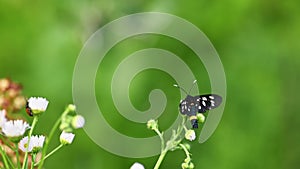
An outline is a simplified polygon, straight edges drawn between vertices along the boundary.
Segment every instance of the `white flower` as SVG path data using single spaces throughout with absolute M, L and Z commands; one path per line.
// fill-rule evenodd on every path
M 135 163 L 129 168 L 132 169 L 144 169 L 144 166 L 142 164 L 135 162 L 137 163 Z
M 76 135 L 72 133 L 68 133 L 64 131 L 63 131 L 60 136 L 60 140 L 61 144 L 67 145 L 65 144 L 71 144 L 72 143 L 75 136 Z
M 31 143 L 30 145 L 30 141 L 28 144 L 28 136 L 27 136 L 22 139 L 21 140 L 19 143 L 19 149 L 20 149 L 24 152 L 31 152 L 33 148 L 32 145 Z
M 36 152 L 36 153 L 42 149 L 45 139 L 45 136 L 39 135 L 41 136 L 31 136 L 30 139 L 29 143 L 28 141 L 28 136 L 24 137 L 19 143 L 19 148 L 24 152 L 32 152 L 30 151 Z
M 74 116 L 72 120 L 72 124 L 73 128 L 78 129 L 78 128 L 82 128 L 84 126 L 85 122 L 85 121 L 84 117 L 80 115 L 75 115 L 77 116 Z
M 31 97 L 30 99 L 29 97 L 28 104 L 29 108 L 31 109 L 34 114 L 37 114 L 45 111 L 47 108 L 49 101 L 44 98 L 40 97 Z
M 11 137 L 18 137 L 24 135 L 25 131 L 30 128 L 29 124 L 26 122 L 21 121 L 23 120 L 11 120 L 6 122 L 5 122 L 2 128 L 2 132 L 6 135 L 4 136 Z
M 6 116 L 6 111 L 4 110 L 0 110 L 0 128 L 2 128 L 4 124 L 7 120 L 5 116 Z
M 185 134 L 185 138 L 188 140 L 192 141 L 195 140 L 196 136 L 195 131 L 190 129 L 191 130 L 187 130 Z
M 31 143 L 33 147 L 33 151 L 37 152 L 42 149 L 45 139 L 45 136 L 41 135 L 39 136 L 34 136 L 30 137 L 30 145 Z

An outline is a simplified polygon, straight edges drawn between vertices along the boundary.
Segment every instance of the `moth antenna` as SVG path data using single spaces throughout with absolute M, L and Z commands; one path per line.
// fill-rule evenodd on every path
M 197 80 L 194 80 L 192 86 L 189 91 L 189 95 L 190 93 L 194 87 L 197 82 Z
M 173 86 L 178 88 L 188 95 L 188 94 L 183 88 L 176 84 L 173 85 Z

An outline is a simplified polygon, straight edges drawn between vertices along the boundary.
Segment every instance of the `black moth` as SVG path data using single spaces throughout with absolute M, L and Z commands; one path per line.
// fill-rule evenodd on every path
M 177 85 L 174 85 L 174 86 L 179 88 L 187 94 L 186 98 L 185 99 L 180 101 L 179 108 L 181 114 L 186 115 L 188 116 L 193 128 L 198 128 L 198 124 L 197 113 L 204 113 L 208 110 L 218 107 L 221 103 L 222 101 L 222 97 L 218 95 L 214 94 L 209 94 L 194 96 L 189 95 L 190 92 L 194 86 L 195 82 L 196 84 L 196 79 L 193 84 L 193 85 L 189 91 L 189 93 L 187 93 L 184 89 Z

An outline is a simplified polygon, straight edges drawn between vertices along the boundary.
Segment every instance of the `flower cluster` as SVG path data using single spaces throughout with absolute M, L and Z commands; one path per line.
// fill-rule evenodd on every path
M 1 79 L 0 80 L 0 109 L 4 109 L 9 112 L 16 112 L 23 108 L 25 106 L 26 102 L 25 98 L 22 94 L 22 86 L 18 83 L 16 83 L 7 78 L 3 78 Z
M 85 123 L 85 120 L 83 116 L 79 115 L 75 115 L 65 114 L 67 115 L 63 115 L 61 119 L 60 130 L 67 132 L 71 132 L 75 129 L 78 129 L 83 127 Z M 70 105 L 66 108 L 69 109 L 71 111 L 75 111 L 76 107 L 74 105 Z
M 75 112 L 75 106 L 70 104 L 62 114 L 55 124 L 47 137 L 44 135 L 33 135 L 35 127 L 41 114 L 46 111 L 49 103 L 47 99 L 40 97 L 32 97 L 27 100 L 26 109 L 27 113 L 31 116 L 33 116 L 33 120 L 30 126 L 26 121 L 20 119 L 14 120 L 10 120 L 7 116 L 7 111 L 4 109 L 0 111 L 0 130 L 1 132 L 0 143 L 5 144 L 13 153 L 14 157 L 11 157 L 8 152 L 8 150 L 3 148 L 5 146 L 0 146 L 0 154 L 3 160 L 3 163 L 0 162 L 0 168 L 13 168 L 24 169 L 37 167 L 41 169 L 43 165 L 45 160 L 54 153 L 65 145 L 71 144 L 75 136 L 73 132 L 74 129 L 83 128 L 85 121 L 83 117 L 79 115 L 69 115 Z M 56 148 L 47 154 L 48 146 L 56 129 L 58 129 L 59 125 L 70 126 L 72 127 L 72 130 L 65 130 L 65 128 L 61 128 L 60 143 Z M 0 90 L 6 89 L 5 85 L 0 83 Z M 20 155 L 19 149 L 22 153 Z
M 147 123 L 147 128 L 152 130 L 155 131 L 160 138 L 161 140 L 161 153 L 159 158 L 154 167 L 154 169 L 158 169 L 161 164 L 163 159 L 168 151 L 173 151 L 179 149 L 183 150 L 185 153 L 186 157 L 184 161 L 181 165 L 182 169 L 192 169 L 194 168 L 194 164 L 192 162 L 190 150 L 190 145 L 186 143 L 184 144 L 182 143 L 184 139 L 184 138 L 189 141 L 194 141 L 196 138 L 196 134 L 194 130 L 187 127 L 186 124 L 187 119 L 186 116 L 182 116 L 183 119 L 181 125 L 178 126 L 177 130 L 173 130 L 171 137 L 168 141 L 165 141 L 163 134 L 159 129 L 158 121 L 153 119 L 149 120 Z M 205 117 L 203 114 L 199 113 L 197 116 L 197 120 L 202 123 L 205 121 Z M 129 169 L 144 169 L 143 165 L 139 164 L 140 163 L 136 163 Z M 183 132 L 184 133 L 184 137 L 182 137 Z
M 40 151 L 42 148 L 44 144 L 45 138 L 45 136 L 41 135 L 39 136 L 31 136 L 29 140 L 28 137 L 29 136 L 24 137 L 19 143 L 19 149 L 20 149 L 24 152 L 32 152 L 36 153 Z

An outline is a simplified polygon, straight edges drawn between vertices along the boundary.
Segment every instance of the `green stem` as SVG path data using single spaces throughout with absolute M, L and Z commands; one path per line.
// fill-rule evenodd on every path
M 41 169 L 44 163 L 46 153 L 50 142 L 55 132 L 55 131 L 58 127 L 61 121 L 62 117 L 66 116 L 70 111 L 70 110 L 71 109 L 67 108 L 56 122 L 52 128 L 49 134 L 49 136 L 46 140 L 46 142 L 42 152 L 42 158 L 40 159 L 43 159 L 39 162 L 40 164 L 38 168 L 39 169 Z
M 43 161 L 53 154 L 61 148 L 63 147 L 63 144 L 61 144 L 53 150 L 48 154 L 40 161 L 35 164 L 35 166 L 39 165 L 39 163 Z
M 0 149 L 1 152 L 0 152 L 2 156 L 2 157 L 5 167 L 5 168 L 9 168 L 9 166 L 7 160 L 6 155 L 3 149 L 2 148 L 1 146 Z
M 163 135 L 158 129 L 154 129 L 154 130 L 158 135 L 160 137 L 162 148 L 161 153 L 154 167 L 154 169 L 158 169 L 160 166 L 168 151 L 174 147 L 172 146 L 176 146 L 175 145 L 169 144 L 170 146 L 167 145 L 165 148 L 165 144 L 164 140 Z M 169 141 L 174 142 L 180 137 L 180 136 L 183 129 L 185 128 L 186 118 L 185 116 L 182 116 L 182 122 L 181 126 L 179 126 L 176 134 L 174 135 L 173 136 L 171 140 Z M 180 140 L 179 140 L 178 143 L 182 141 Z
M 36 153 L 33 153 L 32 156 L 31 165 L 31 169 L 35 169 L 34 168 L 36 157 Z
M 165 144 L 164 140 L 163 135 L 158 129 L 154 129 L 154 130 L 158 135 L 160 137 L 161 143 L 161 153 L 165 148 Z
M 15 164 L 11 161 L 11 160 L 5 153 L 4 151 L 4 155 L 6 156 L 6 159 L 11 167 L 14 168 L 16 168 Z
M 154 129 L 155 132 L 157 133 L 161 140 L 161 153 L 154 167 L 154 169 L 159 169 L 160 166 L 164 158 L 169 150 L 173 148 L 173 147 L 178 145 L 179 141 L 180 143 L 182 139 L 179 139 L 178 143 L 175 145 L 170 144 L 165 147 L 165 142 L 163 136 L 163 135 L 158 129 Z M 186 124 L 186 118 L 183 116 L 182 116 L 183 118 L 181 126 L 178 127 L 177 131 L 178 132 L 171 137 L 173 138 L 168 141 L 173 142 L 174 142 L 179 138 L 181 134 L 183 129 L 186 129 L 185 122 Z M 187 151 L 186 147 L 182 148 Z M 183 146 L 185 145 L 179 144 Z
M 186 157 L 190 159 L 190 154 L 186 147 L 182 144 L 178 144 L 180 145 L 180 148 L 181 146 L 184 151 L 186 155 Z
M 28 137 L 28 143 L 26 144 L 29 144 L 30 138 L 36 125 L 38 121 L 38 115 L 35 115 L 32 123 L 32 126 L 29 132 Z M 28 158 L 28 150 L 25 154 L 24 158 L 23 163 L 22 169 L 23 169 L 27 168 Z
M 186 133 L 188 131 L 187 127 L 184 125 L 183 127 Z
M 19 154 L 18 143 L 15 143 L 15 147 L 16 145 L 15 150 L 16 155 L 17 163 L 18 168 L 21 168 L 21 166 Z
M 14 149 L 11 145 L 7 140 L 7 139 L 4 138 L 3 135 L 0 134 L 0 138 L 4 143 L 4 144 L 10 148 L 11 150 L 15 150 Z
M 167 151 L 162 151 L 159 157 L 159 158 L 156 163 L 154 169 L 159 169 L 160 166 L 164 158 L 167 153 Z

